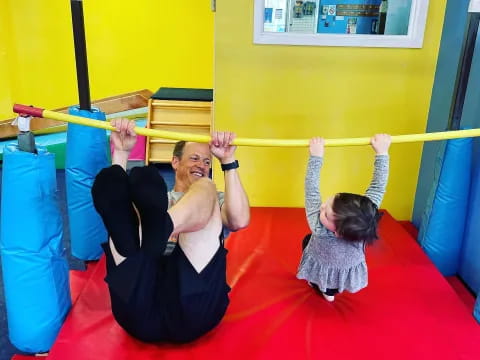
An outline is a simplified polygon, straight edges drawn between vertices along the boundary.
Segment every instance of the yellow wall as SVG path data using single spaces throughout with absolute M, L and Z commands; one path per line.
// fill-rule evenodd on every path
M 319 136 L 327 138 L 361 137 L 383 132 L 393 134 L 423 133 L 425 129 L 444 15 L 446 0 L 430 1 L 424 45 L 421 49 L 286 46 L 253 44 L 253 0 L 218 1 L 215 22 L 215 89 L 216 93 L 215 122 L 217 128 L 230 129 L 242 137 L 292 139 Z M 243 180 L 253 206 L 276 206 L 303 207 L 303 182 L 308 150 L 283 148 L 240 148 L 238 152 Z M 339 191 L 364 192 L 372 174 L 373 151 L 369 147 L 327 148 L 321 188 L 324 197 Z M 399 219 L 409 219 L 412 211 L 421 153 L 421 144 L 392 145 L 390 182 L 383 206 Z
M 210 8 L 210 0 L 171 2 L 152 0 L 120 1 L 115 0 L 83 0 L 87 43 L 91 99 L 97 99 L 146 88 L 155 91 L 161 86 L 211 88 L 213 84 L 213 14 Z M 11 116 L 11 101 L 36 105 L 50 109 L 78 103 L 70 4 L 68 0 L 3 0 L 8 13 L 3 15 L 10 19 L 11 25 L 6 34 L 12 45 L 6 49 L 10 58 L 12 83 L 10 87 L 11 99 L 5 93 L 0 92 L 0 119 Z M 0 67 L 4 60 L 0 57 Z
M 9 18 L 6 12 L 0 10 L 0 119 L 7 117 L 10 113 L 11 103 L 10 74 L 10 68 L 8 59 L 7 50 L 9 46 L 9 39 L 7 35 L 9 32 Z
M 430 1 L 424 47 L 420 49 L 388 49 L 341 47 L 271 46 L 253 44 L 253 0 L 218 1 L 215 19 L 215 83 L 213 83 L 213 15 L 210 10 L 210 0 L 167 2 L 155 0 L 120 1 L 112 0 L 84 0 L 91 93 L 92 100 L 145 88 L 156 90 L 159 86 L 215 87 L 216 95 L 215 116 L 216 128 L 233 130 L 243 137 L 274 138 L 308 138 L 317 134 L 329 138 L 367 136 L 377 132 L 403 134 L 424 132 L 441 32 L 446 0 Z M 77 96 L 70 8 L 70 1 L 60 0 L 39 1 L 35 0 L 3 0 L 0 30 L 0 79 L 3 85 L 0 91 L 0 119 L 13 116 L 10 109 L 12 102 L 29 103 L 49 109 L 77 103 Z M 240 148 L 238 152 L 241 164 L 242 177 L 254 206 L 303 206 L 303 179 L 308 149 L 272 148 Z M 372 151 L 365 147 L 328 149 L 321 192 L 325 195 L 340 191 L 362 192 L 368 184 L 371 174 Z M 391 179 L 383 206 L 399 219 L 410 218 L 417 179 L 422 144 L 393 145 Z

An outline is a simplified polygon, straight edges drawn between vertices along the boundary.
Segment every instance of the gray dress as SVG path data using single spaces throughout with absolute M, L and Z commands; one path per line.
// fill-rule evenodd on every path
M 325 228 L 320 221 L 321 196 L 319 190 L 320 184 L 320 172 L 323 162 L 323 157 L 310 156 L 305 181 L 305 206 L 308 223 L 312 233 L 310 241 L 304 250 L 297 274 L 297 278 L 306 280 L 317 285 L 323 293 L 328 289 L 336 289 L 340 292 L 344 291 L 357 292 L 368 285 L 368 273 L 365 258 L 364 241 L 352 242 L 336 237 L 334 233 Z M 375 159 L 373 179 L 365 195 L 373 201 L 378 207 L 381 203 L 385 190 L 388 178 L 389 166 L 389 155 L 377 155 Z

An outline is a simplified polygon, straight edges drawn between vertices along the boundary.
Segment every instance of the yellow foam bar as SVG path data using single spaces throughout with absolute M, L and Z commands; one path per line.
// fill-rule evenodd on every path
M 401 135 L 392 136 L 392 143 L 397 143 L 420 142 L 480 136 L 480 129 L 470 129 L 468 130 L 463 130 L 439 132 L 419 134 Z M 309 139 L 268 139 L 246 138 L 236 138 L 233 143 L 234 145 L 245 146 L 270 147 L 307 147 L 309 144 Z M 210 142 L 210 136 L 204 135 L 193 134 L 135 127 L 135 132 L 140 135 L 158 138 L 206 143 Z M 116 129 L 111 126 L 109 122 L 99 120 L 95 120 L 47 110 L 43 110 L 43 117 L 61 121 L 69 122 L 113 131 Z M 359 138 L 325 139 L 325 146 L 334 147 L 368 145 L 370 144 L 370 137 Z

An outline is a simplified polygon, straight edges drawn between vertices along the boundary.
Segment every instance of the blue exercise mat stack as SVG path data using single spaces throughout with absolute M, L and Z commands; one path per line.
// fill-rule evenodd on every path
M 68 266 L 65 256 L 65 250 L 62 245 L 63 227 L 61 216 L 57 201 L 57 192 L 55 161 L 54 154 L 48 153 L 45 147 L 37 146 L 38 154 L 19 151 L 15 144 L 9 144 L 4 147 L 2 181 L 1 214 L 0 245 L 5 292 L 8 327 L 10 340 L 21 351 L 33 353 L 49 351 L 71 306 L 69 285 Z

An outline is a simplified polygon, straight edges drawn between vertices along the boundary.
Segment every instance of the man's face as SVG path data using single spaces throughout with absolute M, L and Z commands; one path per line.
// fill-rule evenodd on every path
M 187 142 L 184 148 L 182 158 L 173 157 L 172 162 L 172 166 L 176 172 L 175 183 L 175 191 L 179 191 L 183 192 L 187 191 L 191 184 L 203 177 L 208 177 L 211 167 L 211 154 L 209 145 L 201 143 Z

